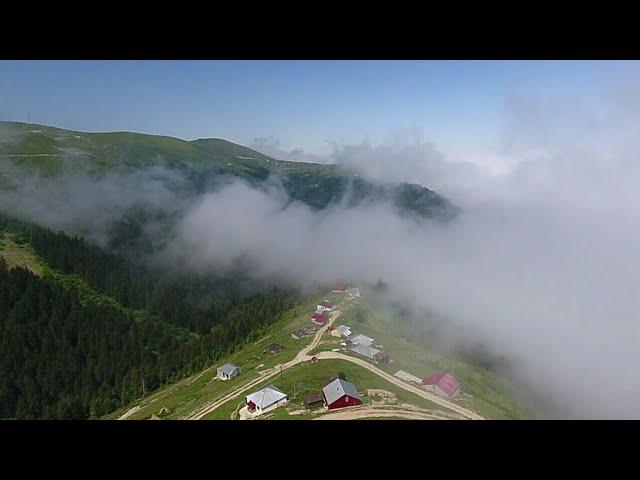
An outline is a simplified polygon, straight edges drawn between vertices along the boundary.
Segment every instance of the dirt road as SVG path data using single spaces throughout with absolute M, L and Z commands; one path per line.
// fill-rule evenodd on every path
M 373 373 L 383 378 L 393 384 L 399 387 L 416 394 L 423 398 L 462 415 L 465 417 L 476 420 L 483 420 L 484 418 L 476 413 L 464 408 L 441 397 L 404 382 L 390 374 L 387 373 L 367 361 L 337 352 L 328 352 L 324 351 L 316 355 L 320 359 L 338 359 L 354 363 L 367 369 Z
M 205 405 L 184 419 L 190 420 L 199 420 L 229 401 L 234 399 L 261 383 L 298 364 L 310 360 L 309 352 L 318 346 L 322 336 L 332 325 L 335 320 L 343 313 L 339 309 L 329 313 L 329 322 L 317 331 L 310 343 L 299 351 L 297 355 L 290 361 L 261 372 L 261 376 L 239 387 L 220 398 Z M 364 360 L 337 352 L 324 351 L 315 355 L 320 359 L 338 359 L 350 362 L 365 368 L 375 374 L 400 388 L 413 393 L 421 397 L 467 418 L 477 420 L 483 420 L 483 417 L 467 409 L 436 395 L 409 384 L 385 372 L 374 365 Z M 396 416 L 406 415 L 406 418 L 416 418 L 420 415 L 426 419 L 445 419 L 450 417 L 434 415 L 409 409 L 401 410 L 385 407 L 367 407 L 365 408 L 333 413 L 321 417 L 340 418 L 337 414 L 346 415 L 355 415 L 351 412 L 364 412 L 363 416 L 389 416 L 389 412 L 396 412 Z
M 142 408 L 138 405 L 139 406 L 135 406 L 128 410 L 128 411 L 118 418 L 118 420 L 124 420 L 135 413 L 141 409 Z
M 352 408 L 345 409 L 329 413 L 313 419 L 314 420 L 351 420 L 375 417 L 396 417 L 419 420 L 449 420 L 450 418 L 414 410 L 410 409 L 403 409 L 386 407 L 374 407 Z
M 302 348 L 292 360 L 284 364 L 274 366 L 273 368 L 262 372 L 262 375 L 248 383 L 241 386 L 217 400 L 206 405 L 186 418 L 188 420 L 199 420 L 225 403 L 236 398 L 243 393 L 257 385 L 300 363 L 311 360 L 311 357 L 307 354 L 316 347 L 320 342 L 322 336 L 333 323 L 342 313 L 339 309 L 329 313 L 329 321 L 317 331 L 312 340 L 306 347 Z

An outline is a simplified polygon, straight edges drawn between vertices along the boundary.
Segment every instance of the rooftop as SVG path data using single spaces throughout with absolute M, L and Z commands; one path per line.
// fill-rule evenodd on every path
M 227 374 L 232 374 L 236 369 L 240 368 L 234 364 L 230 363 L 228 363 L 218 367 L 217 371 L 220 372 Z
M 323 393 L 328 405 L 333 403 L 345 395 L 362 400 L 354 385 L 340 378 L 337 378 L 332 381 L 323 387 Z
M 262 409 L 266 408 L 271 405 L 287 397 L 288 396 L 273 385 L 270 385 L 258 391 L 251 394 L 246 397 L 247 403 L 250 401 L 254 403 L 258 407 Z

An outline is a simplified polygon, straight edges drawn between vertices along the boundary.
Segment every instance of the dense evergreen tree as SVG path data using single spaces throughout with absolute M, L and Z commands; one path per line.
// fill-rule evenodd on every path
M 240 279 L 154 272 L 88 243 L 83 238 L 73 238 L 33 225 L 25 225 L 0 216 L 0 229 L 11 228 L 19 242 L 28 242 L 52 268 L 77 276 L 97 291 L 113 297 L 119 304 L 111 305 L 84 298 L 73 288 L 65 288 L 50 278 L 40 278 L 21 268 L 10 269 L 0 256 L 0 402 L 0 418 L 81 418 L 98 417 L 124 405 L 164 384 L 196 371 L 250 339 L 298 300 L 299 294 L 296 290 L 264 289 L 247 292 Z

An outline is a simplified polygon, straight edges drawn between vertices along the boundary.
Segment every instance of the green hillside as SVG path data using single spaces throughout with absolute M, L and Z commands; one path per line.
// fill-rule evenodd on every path
M 276 160 L 249 148 L 220 139 L 211 138 L 188 141 L 170 137 L 127 132 L 91 133 L 66 130 L 48 126 L 15 122 L 0 122 L 0 188 L 14 188 L 32 175 L 53 177 L 69 174 L 85 173 L 97 179 L 108 173 L 125 174 L 156 166 L 174 169 L 188 179 L 194 194 L 203 192 L 220 176 L 238 177 L 253 183 L 261 183 L 270 176 L 279 176 L 291 199 L 302 201 L 316 209 L 322 209 L 335 202 L 346 201 L 351 207 L 365 201 L 389 201 L 401 211 L 416 214 L 421 217 L 446 219 L 456 214 L 457 210 L 448 200 L 425 187 L 409 184 L 375 185 L 358 177 L 337 165 L 326 165 Z

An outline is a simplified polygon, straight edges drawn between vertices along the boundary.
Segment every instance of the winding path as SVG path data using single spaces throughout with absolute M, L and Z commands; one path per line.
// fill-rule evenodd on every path
M 342 313 L 339 309 L 330 313 L 330 321 L 324 326 L 318 330 L 310 344 L 300 350 L 294 358 L 288 362 L 261 372 L 261 376 L 237 388 L 219 399 L 209 403 L 187 417 L 186 420 L 199 420 L 215 410 L 219 407 L 257 385 L 298 364 L 312 359 L 307 353 L 319 345 L 322 336 Z M 314 355 L 320 359 L 338 359 L 354 363 L 367 369 L 373 373 L 395 385 L 447 409 L 456 412 L 466 418 L 477 420 L 485 419 L 476 413 L 431 393 L 404 382 L 382 370 L 367 361 L 337 352 L 329 352 L 325 351 Z M 430 415 L 430 419 L 443 418 Z M 376 414 L 371 416 L 380 416 Z
M 309 344 L 300 350 L 292 360 L 283 364 L 274 366 L 270 369 L 261 372 L 259 377 L 237 388 L 219 399 L 207 404 L 186 418 L 188 420 L 198 420 L 210 413 L 226 402 L 232 400 L 253 387 L 300 363 L 311 360 L 311 356 L 307 354 L 316 347 L 320 342 L 322 336 L 333 323 L 342 313 L 340 310 L 335 310 L 329 314 L 330 318 L 329 322 L 318 330 Z

